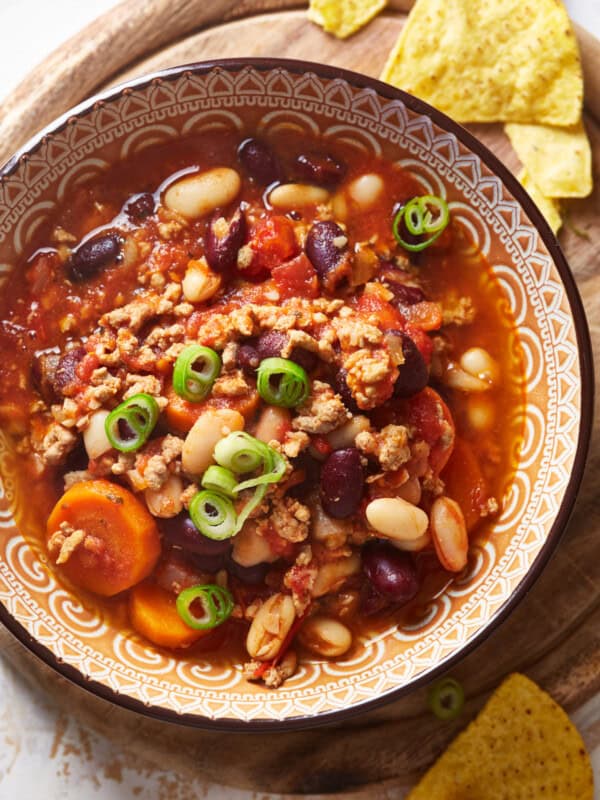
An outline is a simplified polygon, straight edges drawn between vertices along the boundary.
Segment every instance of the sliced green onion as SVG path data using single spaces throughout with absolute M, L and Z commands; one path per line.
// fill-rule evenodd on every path
M 190 587 L 185 589 L 178 594 L 176 602 L 177 611 L 186 625 L 197 630 L 210 630 L 220 625 L 228 619 L 234 607 L 234 603 L 231 593 L 223 587 L 213 584 L 207 584 Z M 199 617 L 196 610 L 199 605 L 203 611 Z
M 259 485 L 275 483 L 281 480 L 286 472 L 286 462 L 280 454 L 262 442 L 265 455 L 263 463 L 263 467 L 264 471 L 262 475 L 247 480 L 238 484 L 236 488 L 236 493 Z
M 216 492 L 231 498 L 235 498 L 235 493 L 238 482 L 236 477 L 231 470 L 221 466 L 213 465 L 207 469 L 202 478 L 201 483 L 202 487 L 210 491 Z
M 289 408 L 300 405 L 308 396 L 310 389 L 309 379 L 305 370 L 295 362 L 282 358 L 274 357 L 265 359 L 258 366 L 257 390 L 264 401 L 272 405 Z
M 462 686 L 455 680 L 451 678 L 445 678 L 433 685 L 430 689 L 428 695 L 428 704 L 430 709 L 437 718 L 443 721 L 448 721 L 453 720 L 459 716 L 464 706 L 464 692 Z
M 267 487 L 266 483 L 256 487 L 254 494 L 246 503 L 237 518 L 236 533 L 238 533 L 243 527 L 245 523 L 252 513 L 262 502 L 266 493 Z
M 209 392 L 221 369 L 221 360 L 218 354 L 210 348 L 199 345 L 190 345 L 181 352 L 175 363 L 173 374 L 173 387 L 178 395 L 191 402 L 200 402 Z
M 237 515 L 232 502 L 229 498 L 213 491 L 203 490 L 195 495 L 189 506 L 189 514 L 194 525 L 203 535 L 210 539 L 220 541 L 233 537 L 237 531 L 236 527 Z
M 262 467 L 262 474 L 238 484 L 235 488 L 235 494 L 262 484 L 278 482 L 286 472 L 286 463 L 280 454 L 264 443 L 244 431 L 237 431 L 220 440 L 215 447 L 214 457 L 218 464 L 234 473 L 241 474 L 252 472 Z
M 264 443 L 242 431 L 236 431 L 221 439 L 215 447 L 213 455 L 217 465 L 210 466 L 204 474 L 201 482 L 204 490 L 195 495 L 189 507 L 190 516 L 197 529 L 207 538 L 221 540 L 233 537 L 239 532 L 250 515 L 260 504 L 265 496 L 268 484 L 278 482 L 286 473 L 286 461 L 281 455 Z M 255 491 L 238 515 L 232 501 L 241 492 L 254 487 Z M 235 475 L 246 474 L 260 470 L 259 475 L 238 483 Z
M 435 242 L 446 228 L 450 220 L 450 213 L 447 203 L 443 198 L 431 195 L 426 195 L 412 198 L 407 204 L 401 207 L 394 217 L 392 228 L 395 239 L 405 249 L 412 252 L 419 252 L 425 249 Z M 403 238 L 400 228 L 402 221 L 409 234 L 416 236 L 429 236 L 425 240 L 415 243 L 406 242 Z
M 265 459 L 264 444 L 244 431 L 236 431 L 219 440 L 214 451 L 214 459 L 222 466 L 238 474 L 243 474 L 254 471 L 263 465 Z
M 153 396 L 143 393 L 138 393 L 115 408 L 108 416 L 105 421 L 105 432 L 112 447 L 122 452 L 131 452 L 137 450 L 146 443 L 156 424 L 159 414 L 159 407 Z

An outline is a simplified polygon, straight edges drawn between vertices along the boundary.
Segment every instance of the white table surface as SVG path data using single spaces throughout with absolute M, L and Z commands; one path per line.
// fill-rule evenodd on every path
M 109 742 L 93 732 L 84 732 L 86 746 L 82 749 L 82 731 L 75 719 L 62 714 L 41 691 L 34 690 L 5 662 L 0 659 L 0 798 L 29 800 L 41 796 L 46 800 L 133 800 L 186 800 L 201 797 L 211 800 L 250 800 L 250 793 L 189 781 L 183 787 L 174 774 L 158 769 L 151 771 L 115 767 L 120 755 Z M 3 34 L 0 50 L 0 98 L 6 96 L 26 75 L 34 65 L 90 21 L 116 4 L 114 0 L 0 0 L 0 30 Z M 572 18 L 600 38 L 600 0 L 565 0 Z M 596 697 L 574 715 L 574 721 L 583 731 L 592 720 L 600 720 L 600 697 Z M 600 749 L 593 753 L 597 787 L 594 800 L 600 800 Z M 385 796 L 400 799 L 402 793 L 389 789 Z M 74 751 L 82 752 L 81 757 L 73 757 Z

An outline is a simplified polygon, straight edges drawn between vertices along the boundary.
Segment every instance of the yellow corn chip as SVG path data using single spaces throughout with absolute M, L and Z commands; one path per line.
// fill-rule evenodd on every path
M 537 125 L 507 124 L 505 130 L 526 171 L 542 193 L 549 198 L 586 197 L 592 192 L 592 160 L 590 144 L 583 123 L 580 122 L 574 126 L 562 128 Z
M 518 177 L 520 182 L 527 191 L 549 224 L 552 230 L 556 234 L 562 226 L 562 220 L 560 212 L 560 206 L 557 200 L 546 196 L 540 189 L 527 170 L 522 170 Z
M 458 736 L 418 785 L 408 796 L 407 800 L 593 800 L 593 779 L 590 761 L 581 737 L 565 712 L 542 690 L 525 676 L 513 674 L 497 689 L 475 721 Z
M 310 5 L 307 13 L 310 20 L 323 27 L 326 32 L 334 34 L 338 38 L 347 38 L 364 26 L 385 7 L 387 0 L 310 0 Z
M 461 122 L 506 121 L 555 125 L 577 124 L 582 114 L 583 82 L 577 42 L 565 9 L 559 0 L 421 0 L 417 0 L 383 70 L 381 78 L 425 100 Z

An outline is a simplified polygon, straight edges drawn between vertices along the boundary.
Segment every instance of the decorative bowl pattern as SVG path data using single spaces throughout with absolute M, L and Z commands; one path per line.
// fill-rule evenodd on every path
M 526 368 L 525 405 L 514 413 L 524 421 L 523 445 L 510 495 L 488 541 L 473 552 L 468 573 L 432 602 L 418 623 L 400 628 L 393 626 L 363 644 L 358 655 L 342 662 L 307 664 L 277 692 L 247 683 L 233 664 L 173 657 L 150 647 L 129 631 L 115 629 L 96 608 L 86 608 L 47 570 L 28 524 L 28 508 L 8 438 L 0 432 L 0 617 L 21 640 L 59 671 L 110 700 L 166 719 L 224 727 L 293 727 L 331 720 L 332 715 L 367 708 L 427 680 L 475 644 L 526 591 L 553 549 L 574 501 L 585 458 L 591 415 L 591 364 L 585 320 L 574 284 L 554 237 L 522 188 L 483 146 L 445 116 L 404 93 L 359 75 L 301 62 L 239 60 L 174 69 L 132 83 L 80 106 L 26 146 L 0 172 L 0 281 L 26 250 L 36 229 L 69 189 L 137 150 L 203 129 L 254 127 L 263 132 L 293 128 L 347 140 L 359 148 L 407 166 L 431 193 L 444 195 L 501 281 L 516 322 Z

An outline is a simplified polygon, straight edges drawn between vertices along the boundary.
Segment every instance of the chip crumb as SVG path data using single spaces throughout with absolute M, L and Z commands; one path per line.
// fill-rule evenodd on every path
M 337 0 L 311 0 L 307 14 L 309 20 L 322 27 L 326 33 L 330 33 L 341 39 L 347 38 L 369 23 L 386 5 L 387 0 L 345 0 L 341 2 Z

